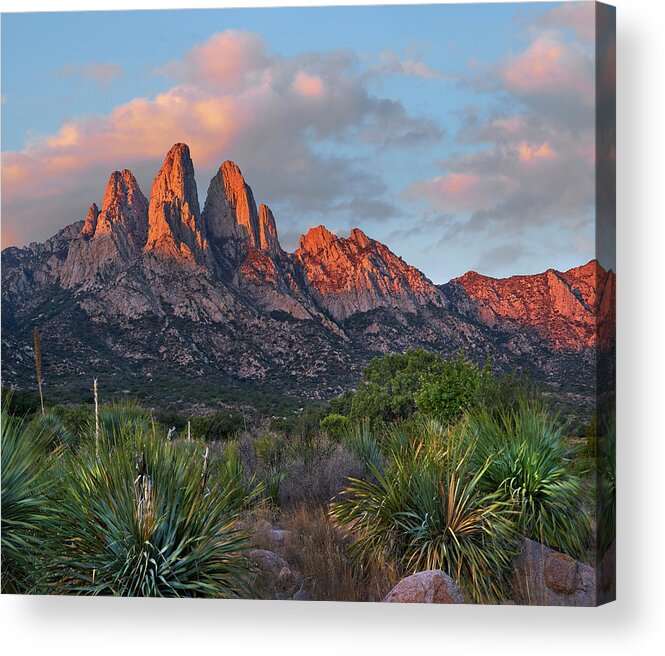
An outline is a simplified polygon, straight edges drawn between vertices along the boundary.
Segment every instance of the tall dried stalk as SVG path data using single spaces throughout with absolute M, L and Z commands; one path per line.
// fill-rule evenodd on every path
M 34 327 L 34 346 L 36 370 L 42 416 L 45 413 L 43 396 L 41 372 L 41 351 L 39 334 L 37 326 Z
M 95 406 L 95 452 L 97 459 L 99 456 L 99 435 L 100 431 L 99 424 L 99 416 L 98 395 L 97 380 L 96 377 L 93 381 L 94 402 Z

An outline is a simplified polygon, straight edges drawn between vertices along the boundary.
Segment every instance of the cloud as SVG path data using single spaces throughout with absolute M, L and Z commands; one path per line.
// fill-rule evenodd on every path
M 593 104 L 595 97 L 593 54 L 584 50 L 571 42 L 566 42 L 553 33 L 546 33 L 537 37 L 526 50 L 516 56 L 509 58 L 500 72 L 501 79 L 506 89 L 520 96 L 574 97 L 587 104 Z
M 90 62 L 82 65 L 72 64 L 68 64 L 59 70 L 59 75 L 64 78 L 80 77 L 86 80 L 92 81 L 101 86 L 108 86 L 112 80 L 121 77 L 123 70 L 120 64 L 99 62 Z
M 595 37 L 596 15 L 596 6 L 594 2 L 580 1 L 576 2 L 567 2 L 552 9 L 544 15 L 542 21 L 543 25 L 569 29 L 580 38 L 589 42 L 593 42 Z
M 318 76 L 309 75 L 301 71 L 294 79 L 293 86 L 297 93 L 306 97 L 319 98 L 324 95 L 325 88 L 322 79 Z
M 370 168 L 359 170 L 362 159 L 330 155 L 331 149 L 316 148 L 318 144 L 333 143 L 365 148 L 368 154 L 378 149 L 411 147 L 437 140 L 442 134 L 433 122 L 411 116 L 399 102 L 369 93 L 353 51 L 307 53 L 288 58 L 269 55 L 261 38 L 251 33 L 231 31 L 216 35 L 191 49 L 181 61 L 167 63 L 159 72 L 173 80 L 174 86 L 153 98 L 135 98 L 106 114 L 68 122 L 55 133 L 30 142 L 22 151 L 9 151 L 2 154 L 3 188 L 3 224 L 21 232 L 23 241 L 46 237 L 70 221 L 81 217 L 91 200 L 100 198 L 109 171 L 126 167 L 146 172 L 138 177 L 147 195 L 147 186 L 171 144 L 182 140 L 190 145 L 201 193 L 207 188 L 207 181 L 224 158 L 237 161 L 257 194 L 282 215 L 323 212 L 335 207 L 340 214 L 361 206 L 378 216 L 390 206 L 377 196 L 386 191 Z M 43 212 L 44 202 L 58 211 Z
M 540 144 L 533 144 L 526 142 L 520 142 L 517 146 L 520 161 L 523 163 L 535 163 L 539 160 L 546 159 L 553 159 L 557 157 L 556 151 L 550 146 L 549 142 L 544 142 Z
M 505 197 L 515 186 L 515 181 L 501 174 L 480 176 L 470 171 L 468 172 L 455 172 L 425 180 L 419 180 L 412 183 L 405 191 L 406 197 L 427 199 L 436 210 L 449 213 L 472 211 L 485 207 L 489 204 Z
M 386 49 L 379 53 L 378 61 L 372 64 L 368 73 L 370 75 L 401 75 L 429 80 L 434 79 L 451 79 L 451 74 L 431 68 L 421 60 L 408 54 L 405 58 L 401 57 L 391 49 Z

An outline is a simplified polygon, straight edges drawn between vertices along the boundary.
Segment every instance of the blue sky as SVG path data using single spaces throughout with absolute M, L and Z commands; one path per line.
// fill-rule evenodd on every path
M 213 170 L 227 157 L 237 161 L 258 199 L 273 208 L 284 248 L 294 249 L 299 234 L 320 222 L 343 235 L 357 225 L 440 283 L 471 269 L 500 276 L 580 265 L 593 256 L 593 88 L 593 44 L 589 39 L 590 3 L 537 3 L 527 4 L 8 14 L 2 15 L 3 246 L 44 239 L 61 227 L 84 216 L 90 201 L 100 202 L 109 173 L 117 167 L 134 169 L 146 196 L 162 155 L 173 142 L 187 141 L 191 146 L 202 202 Z

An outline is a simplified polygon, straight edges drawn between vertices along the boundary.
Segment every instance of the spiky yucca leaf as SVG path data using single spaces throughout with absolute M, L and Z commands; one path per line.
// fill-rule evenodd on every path
M 551 416 L 539 402 L 521 401 L 516 409 L 495 415 L 483 410 L 476 411 L 469 419 L 469 429 L 476 443 L 475 464 L 479 466 L 488 461 L 480 486 L 487 493 L 496 492 L 503 500 L 516 502 L 519 513 L 519 528 L 524 535 L 577 558 L 582 556 L 590 541 L 590 524 L 582 509 L 583 488 L 571 465 L 573 454 L 564 437 L 562 425 L 555 416 Z
M 485 468 L 474 469 L 471 464 L 472 444 L 465 443 L 459 428 L 447 429 L 437 422 L 430 420 L 420 424 L 418 438 L 400 441 L 402 447 L 393 449 L 391 459 L 383 472 L 373 469 L 376 482 L 352 479 L 342 500 L 331 505 L 331 514 L 339 524 L 348 526 L 356 538 L 351 548 L 357 558 L 376 560 L 393 559 L 403 575 L 426 569 L 442 569 L 455 579 L 472 599 L 479 602 L 492 602 L 507 598 L 509 586 L 508 577 L 516 541 L 511 514 L 512 503 L 499 500 L 495 495 L 480 493 L 479 483 Z
M 110 450 L 100 449 L 98 458 L 90 447 L 68 460 L 57 505 L 58 528 L 49 543 L 53 552 L 51 570 L 54 590 L 63 593 L 130 596 L 198 596 L 233 597 L 240 593 L 248 567 L 243 555 L 245 537 L 236 527 L 239 504 L 237 490 L 239 483 L 230 477 L 215 478 L 209 475 L 202 453 L 195 459 L 191 452 L 146 433 L 134 433 L 130 426 L 131 437 L 125 431 Z
M 356 423 L 351 432 L 347 433 L 344 443 L 355 457 L 366 467 L 381 470 L 383 463 L 383 455 L 380 445 L 373 432 L 370 420 L 366 418 L 361 421 Z
M 73 448 L 77 441 L 75 436 L 67 427 L 60 416 L 53 409 L 48 409 L 42 414 L 35 415 L 30 422 L 26 424 L 25 429 L 26 433 L 29 437 L 37 439 L 49 445 L 56 446 L 61 445 L 69 448 Z
M 49 474 L 49 468 L 59 452 L 48 450 L 53 438 L 46 431 L 34 429 L 27 432 L 25 421 L 8 415 L 5 406 L 2 410 L 2 489 L 1 493 L 2 515 L 1 523 L 2 571 L 2 591 L 13 593 L 40 592 L 40 574 L 42 570 L 40 562 L 40 551 L 43 537 L 54 521 L 47 505 L 47 498 L 53 479 Z

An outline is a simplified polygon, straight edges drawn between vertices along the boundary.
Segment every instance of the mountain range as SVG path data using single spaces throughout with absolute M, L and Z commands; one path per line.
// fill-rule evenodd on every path
M 303 398 L 329 398 L 357 382 L 362 368 L 375 355 L 421 347 L 450 354 L 461 350 L 480 362 L 490 355 L 494 367 L 506 371 L 520 367 L 559 390 L 594 393 L 596 354 L 613 331 L 615 276 L 593 261 L 568 271 L 495 279 L 471 272 L 440 286 L 358 228 L 343 238 L 320 226 L 308 230 L 292 254 L 281 247 L 274 215 L 266 205 L 258 204 L 236 163 L 225 161 L 210 182 L 204 207 L 200 207 L 193 163 L 187 145 L 179 143 L 170 148 L 146 198 L 130 170 L 112 172 L 100 208 L 93 202 L 84 219 L 67 226 L 45 242 L 2 250 L 2 385 L 34 388 L 33 328 L 39 327 L 45 387 L 66 399 L 90 388 L 90 379 L 98 377 L 107 390 L 189 403 L 213 401 L 221 391 L 245 388 Z

